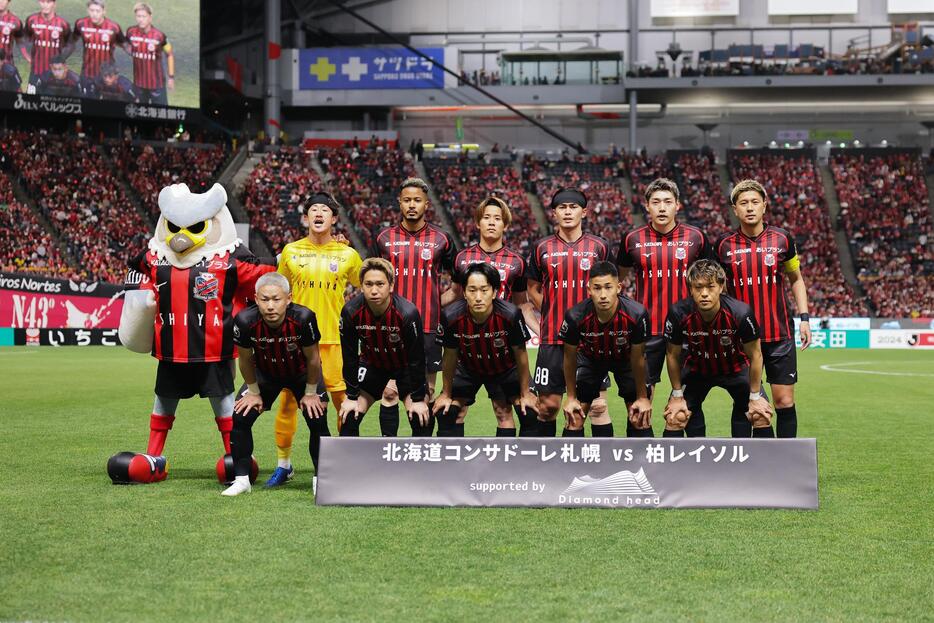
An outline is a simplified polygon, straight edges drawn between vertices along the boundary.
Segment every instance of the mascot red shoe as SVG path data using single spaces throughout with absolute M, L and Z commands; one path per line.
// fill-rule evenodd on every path
M 234 397 L 234 369 L 233 318 L 253 296 L 256 278 L 276 267 L 260 263 L 243 245 L 237 237 L 233 219 L 226 205 L 227 196 L 223 187 L 217 184 L 203 194 L 193 194 L 184 183 L 163 188 L 158 197 L 160 216 L 146 253 L 132 262 L 130 267 L 144 274 L 139 290 L 126 292 L 119 330 L 122 343 L 133 352 L 150 353 L 159 361 L 155 386 L 155 399 L 150 421 L 149 443 L 145 454 L 126 452 L 115 454 L 108 462 L 108 473 L 115 484 L 157 482 L 166 479 L 168 467 L 163 452 L 167 436 L 173 425 L 179 401 L 197 395 L 210 401 L 225 452 L 229 457 Z M 226 479 L 225 456 L 221 456 L 216 467 L 218 477 Z

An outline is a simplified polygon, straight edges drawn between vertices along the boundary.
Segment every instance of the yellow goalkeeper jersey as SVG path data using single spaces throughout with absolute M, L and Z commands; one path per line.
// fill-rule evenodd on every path
M 320 344 L 340 344 L 338 325 L 341 310 L 344 304 L 344 293 L 348 282 L 359 288 L 359 272 L 362 262 L 361 258 L 351 246 L 333 241 L 323 245 L 314 244 L 306 238 L 285 245 L 278 262 L 278 272 L 288 278 L 291 284 L 293 301 L 309 308 L 316 313 L 318 327 L 322 336 Z

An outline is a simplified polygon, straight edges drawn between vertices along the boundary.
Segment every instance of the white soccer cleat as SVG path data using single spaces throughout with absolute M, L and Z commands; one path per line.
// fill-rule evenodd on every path
M 245 493 L 251 492 L 252 488 L 247 477 L 237 477 L 232 485 L 220 493 L 224 496 L 236 496 Z

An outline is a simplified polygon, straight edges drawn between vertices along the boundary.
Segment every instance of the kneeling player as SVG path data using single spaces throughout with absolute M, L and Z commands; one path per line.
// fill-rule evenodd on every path
M 426 390 L 424 333 L 420 314 L 412 303 L 393 292 L 395 270 L 388 261 L 380 258 L 370 258 L 363 262 L 360 271 L 361 292 L 344 305 L 340 318 L 340 340 L 343 359 L 343 374 L 347 387 L 346 398 L 340 408 L 340 436 L 359 436 L 359 423 L 373 402 L 381 396 L 389 381 L 395 378 L 399 395 L 404 401 L 414 436 L 430 436 L 434 423 L 425 400 Z
M 238 393 L 239 398 L 234 406 L 233 428 L 231 434 L 231 452 L 234 463 L 235 482 L 221 494 L 231 497 L 250 490 L 249 473 L 253 448 L 252 426 L 263 411 L 268 409 L 283 389 L 288 389 L 297 397 L 310 432 L 309 451 L 316 471 L 321 437 L 330 435 L 326 418 L 326 394 L 318 391 L 320 364 L 318 345 L 320 336 L 315 315 L 311 310 L 291 302 L 290 285 L 285 277 L 276 273 L 268 273 L 256 280 L 256 304 L 242 311 L 234 318 L 234 340 L 238 348 L 240 370 L 245 384 Z
M 609 372 L 613 373 L 617 383 L 619 394 L 625 400 L 629 414 L 628 437 L 651 437 L 651 403 L 647 396 L 645 358 L 645 343 L 648 331 L 648 314 L 642 305 L 622 295 L 617 268 L 611 262 L 599 261 L 588 271 L 588 290 L 590 297 L 567 311 L 558 336 L 563 342 L 563 369 L 567 395 L 564 409 L 567 423 L 563 436 L 584 437 L 583 424 L 592 403 L 602 390 L 604 380 Z M 592 437 L 613 437 L 615 432 L 608 411 L 591 417 Z
M 667 342 L 667 366 L 673 390 L 665 411 L 666 427 L 664 437 L 705 436 L 706 430 L 702 404 L 710 390 L 716 386 L 726 389 L 733 399 L 731 429 L 733 437 L 749 437 L 751 421 L 753 437 L 774 437 L 771 426 L 771 406 L 761 393 L 763 363 L 758 325 L 749 306 L 724 293 L 726 276 L 722 266 L 710 260 L 699 260 L 688 268 L 687 279 L 691 296 L 676 303 L 670 309 L 665 325 L 665 338 Z M 682 345 L 686 346 L 683 371 L 681 363 Z
M 515 305 L 497 297 L 501 283 L 498 270 L 485 263 L 470 264 L 464 274 L 464 299 L 458 300 L 442 310 L 436 339 L 444 348 L 442 359 L 443 391 L 434 402 L 434 413 L 438 420 L 438 436 L 463 436 L 465 412 L 461 412 L 462 407 L 472 404 L 481 386 L 486 386 L 498 420 L 496 437 L 515 436 L 511 407 L 515 403 L 529 420 L 537 415 L 537 399 L 529 390 L 530 377 L 526 342 L 531 338 L 520 309 Z

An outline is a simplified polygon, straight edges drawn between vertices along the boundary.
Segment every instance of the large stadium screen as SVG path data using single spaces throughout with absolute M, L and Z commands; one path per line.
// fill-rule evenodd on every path
M 51 114 L 87 114 L 149 119 L 184 120 L 200 107 L 200 4 L 198 0 L 158 0 L 146 2 L 131 0 L 0 0 L 0 107 Z

